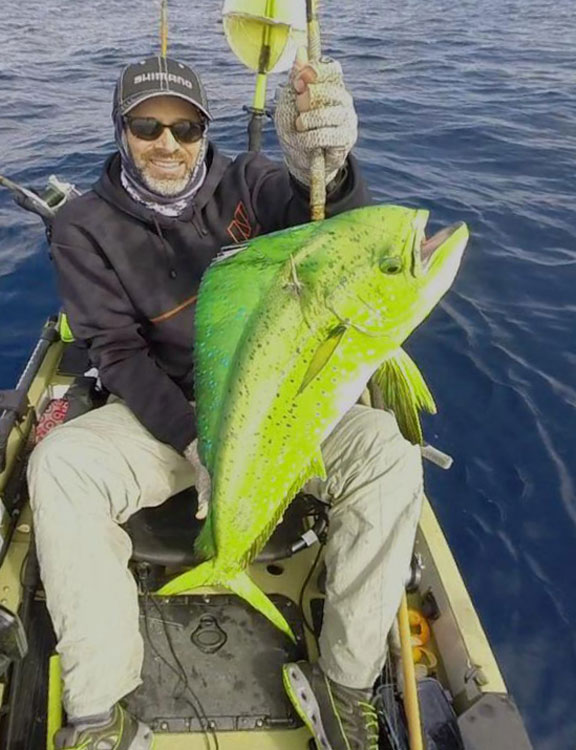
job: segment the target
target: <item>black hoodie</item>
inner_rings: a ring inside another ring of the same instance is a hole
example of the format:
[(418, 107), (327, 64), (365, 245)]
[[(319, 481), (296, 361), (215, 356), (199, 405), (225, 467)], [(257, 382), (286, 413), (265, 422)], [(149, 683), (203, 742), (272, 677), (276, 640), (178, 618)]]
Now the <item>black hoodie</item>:
[[(205, 182), (188, 208), (177, 218), (166, 217), (132, 200), (120, 183), (120, 157), (116, 153), (107, 160), (101, 178), (89, 192), (73, 200), (58, 213), (53, 226), (51, 253), (56, 265), (63, 304), (75, 337), (88, 343), (92, 363), (97, 367), (104, 387), (124, 400), (143, 425), (159, 440), (182, 452), (196, 436), (195, 413), (188, 400), (194, 396), (192, 378), (195, 299), (202, 275), (220, 248), (269, 232), (307, 222), (309, 215), (308, 192), (291, 178), (286, 168), (257, 153), (242, 154), (234, 160), (222, 155), (211, 144), (208, 154), (208, 172)], [(327, 199), (327, 217), (370, 202), (354, 157), (350, 157)]]

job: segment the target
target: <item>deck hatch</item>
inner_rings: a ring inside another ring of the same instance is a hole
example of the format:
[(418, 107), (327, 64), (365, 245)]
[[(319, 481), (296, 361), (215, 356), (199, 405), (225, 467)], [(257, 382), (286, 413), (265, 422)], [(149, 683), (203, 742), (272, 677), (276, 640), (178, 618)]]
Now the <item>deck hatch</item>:
[[(141, 600), (140, 628), (145, 641), (145, 658), (142, 676), (143, 684), (128, 698), (127, 707), (158, 732), (198, 732), (203, 728), (191, 705), (193, 699), (175, 672), (163, 660), (177, 668), (167, 640), (166, 631), (170, 633), (173, 647), (186, 672), (192, 688), (201, 701), (208, 722), (216, 731), (231, 731), (295, 727), (301, 724), (284, 692), (281, 676), (282, 664), (304, 657), (302, 627), (297, 605), (285, 596), (275, 594), (270, 597), (283, 614), (299, 638), (299, 644), (295, 646), (261, 615), (235, 596), (222, 594), (210, 596), (182, 596)], [(212, 642), (213, 648), (204, 647)]]

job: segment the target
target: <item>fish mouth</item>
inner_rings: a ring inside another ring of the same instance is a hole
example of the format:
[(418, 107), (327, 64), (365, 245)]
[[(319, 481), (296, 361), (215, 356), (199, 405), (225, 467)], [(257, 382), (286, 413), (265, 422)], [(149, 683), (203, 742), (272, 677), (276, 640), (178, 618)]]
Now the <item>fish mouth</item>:
[(417, 276), (428, 271), (435, 257), (448, 243), (455, 235), (460, 233), (465, 226), (464, 222), (457, 222), (440, 230), (430, 237), (426, 237), (425, 230), (428, 216), (418, 228), (414, 250), (414, 265)]
[(432, 237), (428, 238), (424, 237), (421, 242), (420, 249), (420, 255), (421, 261), (424, 267), (429, 263), (434, 253), (450, 238), (463, 226), (463, 222), (458, 222), (438, 231)]

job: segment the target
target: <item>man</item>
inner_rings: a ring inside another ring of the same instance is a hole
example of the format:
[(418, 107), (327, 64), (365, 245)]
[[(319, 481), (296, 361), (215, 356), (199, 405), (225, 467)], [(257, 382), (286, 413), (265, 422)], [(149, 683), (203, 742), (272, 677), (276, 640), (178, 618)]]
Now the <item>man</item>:
[[(364, 205), (368, 199), (355, 159), (349, 153), (356, 139), (356, 115), (337, 63), (328, 60), (311, 67), (298, 60), (279, 96), (275, 122), (286, 165), (249, 152), (233, 160), (223, 156), (207, 138), (211, 117), (203, 86), (195, 72), (177, 61), (153, 57), (125, 68), (116, 87), (113, 112), (117, 147), (93, 190), (64, 207), (54, 221), (52, 251), (63, 301), (74, 335), (88, 344), (91, 358), (113, 398), (104, 406), (55, 429), (34, 451), (29, 466), (29, 484), (41, 572), (61, 658), (68, 725), (56, 735), (56, 748), (139, 750), (151, 747), (151, 730), (126, 713), (118, 702), (139, 685), (143, 654), (135, 582), (128, 568), (132, 545), (120, 525), (141, 508), (158, 505), (174, 494), (196, 483), (199, 491), (199, 517), (206, 516), (211, 480), (198, 458), (192, 386), (194, 305), (201, 276), (221, 247), (308, 220), (308, 167), (312, 149), (321, 145), (326, 153), (327, 215)], [(312, 480), (306, 489), (332, 505), (330, 533), (326, 549), (327, 594), (319, 664), (292, 664), (287, 671), (291, 698), (323, 748), (357, 750), (375, 747), (378, 727), (370, 704), (371, 688), (384, 662), (387, 633), (396, 611), (409, 561), (422, 498), (420, 452), (401, 438), (393, 415), (357, 406), (347, 414), (322, 446), (328, 481)]]

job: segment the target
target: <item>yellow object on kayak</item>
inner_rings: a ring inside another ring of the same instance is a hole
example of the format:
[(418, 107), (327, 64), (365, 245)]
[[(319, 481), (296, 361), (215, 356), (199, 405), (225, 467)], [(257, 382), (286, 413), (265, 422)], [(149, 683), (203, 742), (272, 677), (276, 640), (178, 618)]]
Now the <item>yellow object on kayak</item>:
[(423, 614), (413, 609), (409, 609), (408, 614), (413, 646), (423, 646), (427, 644), (430, 639), (430, 628)]
[(65, 343), (72, 343), (75, 339), (70, 327), (67, 316), (64, 312), (60, 312), (58, 320), (58, 330), (61, 340)]
[(413, 661), (415, 662), (416, 666), (420, 668), (419, 673), (428, 675), (435, 670), (438, 664), (438, 660), (435, 654), (429, 649), (422, 647), (413, 647), (412, 651), (413, 655)]

